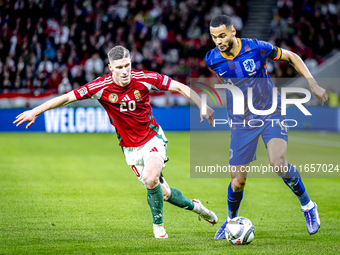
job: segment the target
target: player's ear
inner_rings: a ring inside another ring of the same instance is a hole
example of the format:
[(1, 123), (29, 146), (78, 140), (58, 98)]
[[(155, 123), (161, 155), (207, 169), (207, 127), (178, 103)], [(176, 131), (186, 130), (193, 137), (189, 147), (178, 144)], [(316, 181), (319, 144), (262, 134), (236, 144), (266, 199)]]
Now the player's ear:
[(234, 26), (232, 26), (232, 35), (235, 36), (236, 36), (236, 30)]

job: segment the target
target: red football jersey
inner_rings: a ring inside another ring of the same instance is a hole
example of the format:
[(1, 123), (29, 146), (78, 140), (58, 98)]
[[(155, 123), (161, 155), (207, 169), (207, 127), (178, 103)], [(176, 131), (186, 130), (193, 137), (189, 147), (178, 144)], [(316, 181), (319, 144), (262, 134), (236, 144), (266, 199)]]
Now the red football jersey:
[(93, 98), (98, 100), (105, 109), (110, 119), (111, 124), (116, 128), (118, 138), (120, 142), (119, 146), (130, 147), (137, 147), (144, 144), (157, 134), (158, 128), (158, 124), (152, 115), (152, 110), (149, 101), (149, 92), (151, 89), (156, 90), (168, 90), (171, 80), (168, 76), (162, 75), (154, 72), (131, 70), (132, 78), (130, 84), (124, 87), (118, 85), (113, 82), (112, 73), (108, 74), (104, 78), (100, 77), (93, 81), (75, 90), (74, 93), (78, 100)]

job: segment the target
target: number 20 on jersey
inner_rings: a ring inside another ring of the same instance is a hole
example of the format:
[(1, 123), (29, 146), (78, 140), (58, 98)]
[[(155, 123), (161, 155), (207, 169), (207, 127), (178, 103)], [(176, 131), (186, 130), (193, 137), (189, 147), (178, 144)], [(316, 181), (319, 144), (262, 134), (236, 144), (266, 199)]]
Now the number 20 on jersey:
[(127, 102), (129, 103), (124, 102), (120, 102), (120, 112), (124, 112), (129, 110), (130, 111), (134, 111), (136, 108), (136, 102), (132, 100), (132, 101)]

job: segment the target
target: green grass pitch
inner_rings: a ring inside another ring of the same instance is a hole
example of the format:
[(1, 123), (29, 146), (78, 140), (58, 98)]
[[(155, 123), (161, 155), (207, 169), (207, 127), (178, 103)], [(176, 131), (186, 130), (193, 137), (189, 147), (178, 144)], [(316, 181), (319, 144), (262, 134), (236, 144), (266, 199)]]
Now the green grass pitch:
[[(126, 164), (115, 134), (50, 134), (28, 133), (0, 133), (0, 254), (196, 254), (331, 254), (340, 253), (340, 179), (303, 179), (310, 196), (320, 207), (321, 227), (318, 233), (312, 236), (307, 233), (305, 220), (297, 199), (279, 178), (253, 178), (248, 180), (239, 214), (248, 218), (255, 224), (256, 234), (254, 241), (249, 246), (233, 246), (224, 240), (214, 241), (213, 237), (216, 231), (227, 215), (226, 195), (229, 179), (200, 179), (190, 178), (189, 166), (190, 146), (190, 134), (186, 132), (180, 133), (166, 132), (169, 141), (168, 154), (171, 158), (163, 173), (171, 187), (177, 188), (190, 199), (198, 198), (219, 217), (220, 223), (214, 226), (204, 221), (199, 221), (196, 214), (164, 203), (164, 224), (170, 239), (164, 240), (157, 240), (153, 238), (151, 213), (146, 200), (146, 190)], [(310, 139), (311, 144), (289, 142), (287, 158), (291, 163), (323, 160), (327, 157), (334, 162), (340, 163), (340, 148), (321, 145), (312, 145), (316, 141), (340, 142), (340, 134), (329, 134), (289, 132), (295, 137)], [(264, 146), (259, 141), (258, 162), (268, 163)]]

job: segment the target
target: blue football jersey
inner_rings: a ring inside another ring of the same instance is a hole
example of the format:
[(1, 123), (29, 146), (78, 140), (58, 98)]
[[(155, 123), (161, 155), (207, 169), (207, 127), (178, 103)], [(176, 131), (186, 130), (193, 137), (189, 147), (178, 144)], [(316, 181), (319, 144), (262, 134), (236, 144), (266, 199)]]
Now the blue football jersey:
[[(249, 86), (253, 88), (252, 100), (254, 108), (258, 110), (269, 110), (272, 106), (273, 92), (274, 84), (267, 72), (266, 65), (266, 59), (269, 57), (275, 61), (281, 58), (282, 53), (281, 49), (266, 42), (253, 39), (244, 39), (237, 38), (238, 44), (239, 45), (238, 52), (235, 57), (229, 57), (219, 51), (217, 47), (209, 51), (206, 55), (206, 62), (210, 69), (214, 71), (224, 83), (232, 84), (242, 90), (244, 97), (244, 115), (233, 115), (233, 98), (230, 90), (226, 89), (227, 106), (229, 118), (234, 123), (243, 123), (244, 119), (247, 122), (252, 119), (265, 120), (269, 115), (257, 115), (251, 112), (248, 107), (248, 95), (247, 90)], [(277, 107), (273, 115), (281, 115), (281, 98), (279, 93), (277, 93), (278, 101)], [(237, 124), (231, 128), (236, 129), (252, 128), (246, 124), (245, 126)]]

